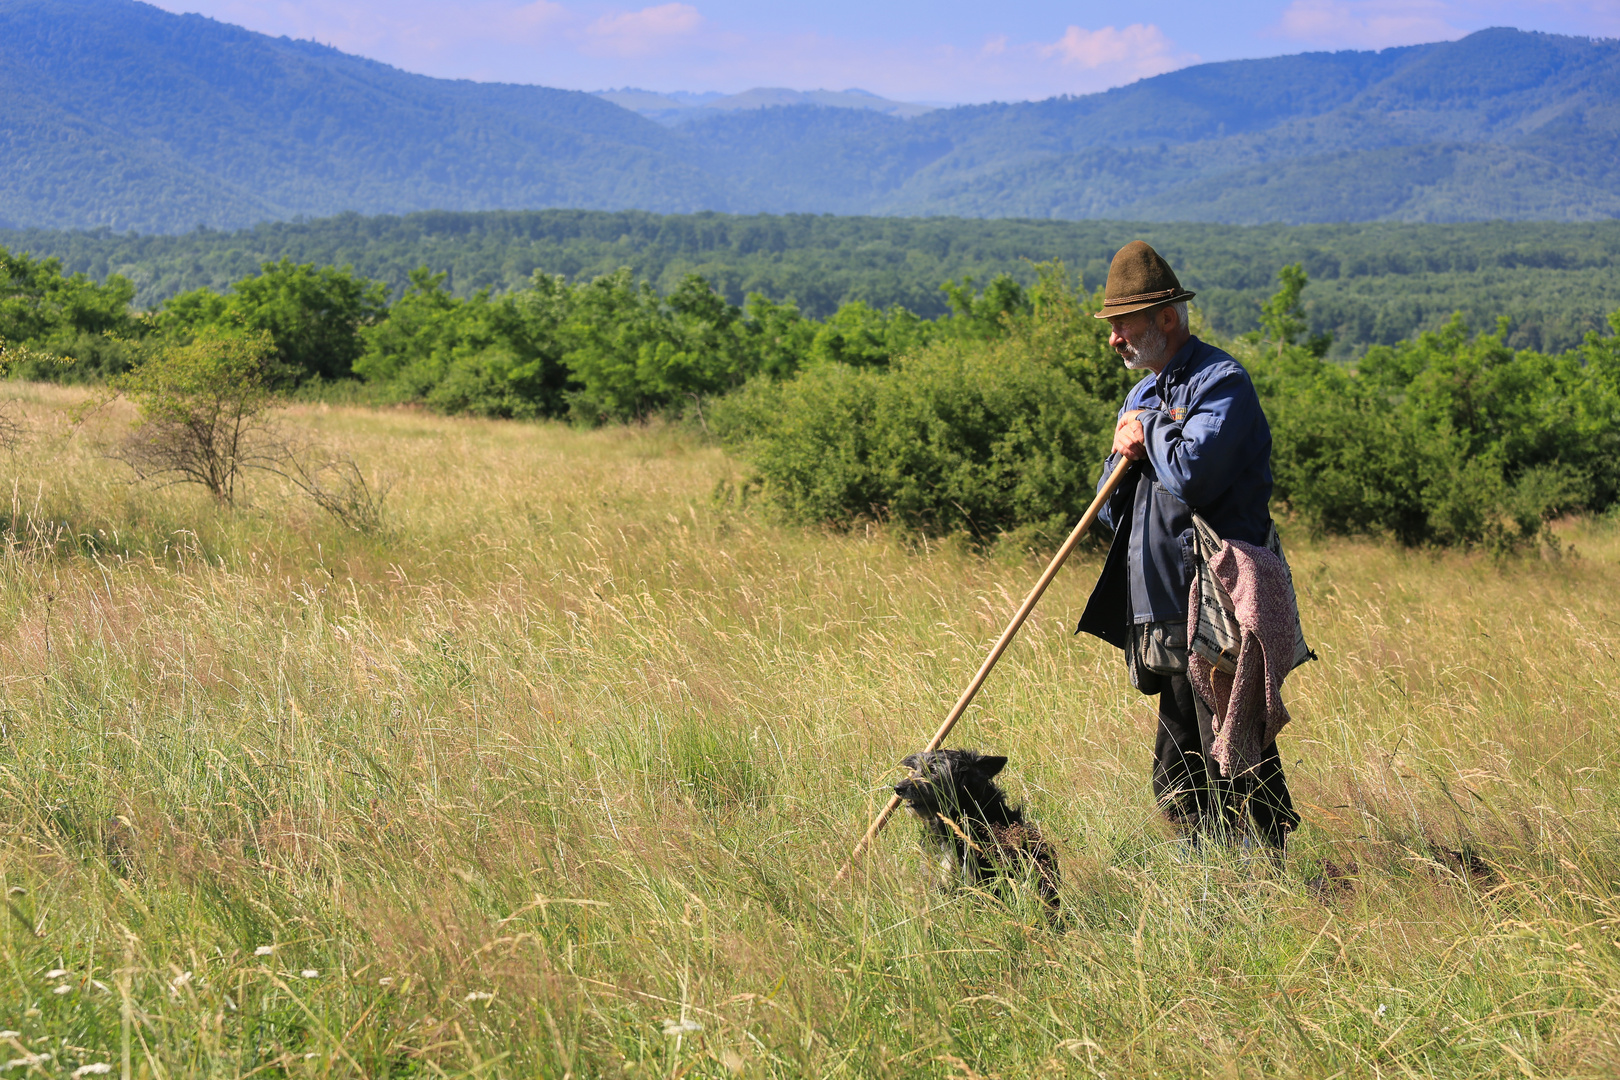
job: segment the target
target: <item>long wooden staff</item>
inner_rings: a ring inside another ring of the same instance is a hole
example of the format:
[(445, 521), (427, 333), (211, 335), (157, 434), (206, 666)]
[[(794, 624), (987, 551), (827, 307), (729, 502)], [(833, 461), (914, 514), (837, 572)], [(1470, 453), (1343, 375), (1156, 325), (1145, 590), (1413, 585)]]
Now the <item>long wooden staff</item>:
[[(1122, 458), (1061, 548), (1057, 552), (956, 703), (925, 749), (929, 751), (938, 750), (958, 720), (965, 712), (990, 673), (1067, 559), (1096, 519), (1103, 505), (1119, 486), (1133, 462)], [(902, 800), (895, 794), (872, 822), (835, 878), (835, 882), (846, 880), (854, 864), (879, 833)]]

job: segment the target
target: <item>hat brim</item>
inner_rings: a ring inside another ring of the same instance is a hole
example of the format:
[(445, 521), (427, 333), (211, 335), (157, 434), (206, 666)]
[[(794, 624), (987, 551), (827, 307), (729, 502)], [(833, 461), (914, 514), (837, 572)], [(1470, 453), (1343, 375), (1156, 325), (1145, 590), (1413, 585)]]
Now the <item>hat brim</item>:
[(1183, 290), (1168, 298), (1137, 302), (1128, 302), (1111, 306), (1106, 300), (1101, 310), (1093, 316), (1098, 319), (1108, 319), (1153, 309), (1189, 300), (1197, 294), (1192, 291)]

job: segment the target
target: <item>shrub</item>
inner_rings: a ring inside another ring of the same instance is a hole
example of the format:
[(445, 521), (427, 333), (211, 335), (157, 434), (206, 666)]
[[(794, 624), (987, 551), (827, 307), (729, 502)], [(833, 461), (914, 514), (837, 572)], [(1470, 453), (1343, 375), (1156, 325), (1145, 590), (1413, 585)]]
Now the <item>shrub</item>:
[(558, 333), (567, 304), (558, 302), (556, 291), (567, 287), (545, 275), (536, 275), (534, 288), (517, 295), (494, 298), (486, 289), (465, 300), (452, 296), (444, 286), (446, 275), (419, 268), (410, 275), (411, 284), (385, 320), (362, 329), (367, 351), (355, 365), (355, 373), (373, 382), (390, 385), (405, 397), (422, 400), (441, 412), (521, 418), (561, 414), (567, 377), (561, 362), (563, 346)]
[(1503, 550), (1536, 540), (1549, 519), (1576, 509), (1601, 510), (1613, 502), (1620, 483), (1620, 397), (1604, 363), (1608, 340), (1594, 338), (1586, 352), (1553, 357), (1504, 347), (1501, 328), (1494, 334), (1472, 334), (1458, 316), (1442, 330), (1392, 348), (1375, 347), (1353, 371), (1318, 359), (1305, 350), (1286, 347), (1278, 358), (1251, 358), (1273, 428), (1277, 499), (1319, 532), (1390, 534), (1405, 544), (1484, 545)]
[(884, 365), (896, 356), (915, 350), (932, 339), (935, 324), (923, 320), (904, 308), (896, 306), (885, 310), (874, 309), (863, 302), (855, 301), (842, 306), (816, 330), (808, 352), (812, 363), (841, 363), (859, 367)]
[(111, 385), (138, 403), (140, 417), (118, 454), (142, 478), (167, 483), (192, 483), (204, 486), (218, 502), (232, 504), (242, 469), (272, 460), (264, 414), (273, 401), (265, 383), (265, 371), (275, 352), (268, 333), (247, 335), (204, 332), (187, 345), (164, 348), (128, 372), (113, 379)]
[(284, 257), (280, 262), (264, 262), (259, 273), (233, 283), (231, 293), (222, 297), (205, 288), (182, 294), (166, 302), (156, 321), (162, 329), (183, 334), (242, 331), (269, 336), (276, 365), (266, 373), (277, 382), (300, 383), (314, 379), (331, 380), (349, 377), (366, 347), (361, 330), (387, 315), (385, 287), (354, 275), (352, 268), (296, 264)]
[(767, 496), (793, 520), (846, 524), (865, 515), (882, 518), (931, 534), (965, 532), (984, 540), (1024, 526), (1050, 533), (1063, 529), (1089, 499), (1115, 407), (1093, 397), (1059, 369), (1030, 358), (1008, 344), (987, 348), (945, 341), (880, 371), (828, 363), (781, 384), (757, 381), (717, 410), (716, 429), (757, 468)]
[[(137, 322), (127, 309), (135, 294), (134, 285), (122, 275), (112, 274), (99, 286), (81, 273), (64, 275), (58, 258), (34, 259), (25, 253), (14, 255), (0, 246), (0, 338), (12, 344), (12, 373), (33, 378), (97, 379), (125, 370), (132, 361), (131, 350), (120, 337), (133, 331)], [(72, 357), (75, 362), (64, 364), (58, 358)]]
[[(1059, 537), (1089, 500), (1111, 436), (1117, 404), (1134, 379), (1106, 344), (1107, 324), (1091, 317), (1097, 301), (1081, 300), (1061, 263), (1042, 265), (1034, 289), (987, 293), (973, 317), (973, 332), (954, 333), (880, 368), (823, 361), (785, 382), (754, 381), (716, 409), (715, 426), (726, 442), (754, 465), (766, 495), (792, 521), (840, 524), (875, 516), (929, 534), (965, 533), (985, 541), (1013, 531)], [(1000, 337), (987, 340), (978, 336), (991, 324), (999, 327)]]

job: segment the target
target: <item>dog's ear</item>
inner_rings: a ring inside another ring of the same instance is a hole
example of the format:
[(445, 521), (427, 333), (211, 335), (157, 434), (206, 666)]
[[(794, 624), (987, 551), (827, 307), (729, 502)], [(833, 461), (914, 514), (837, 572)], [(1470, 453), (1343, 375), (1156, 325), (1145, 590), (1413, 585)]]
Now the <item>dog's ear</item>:
[(985, 779), (990, 779), (996, 776), (1006, 766), (1008, 758), (1003, 756), (980, 755), (975, 764), (977, 769)]

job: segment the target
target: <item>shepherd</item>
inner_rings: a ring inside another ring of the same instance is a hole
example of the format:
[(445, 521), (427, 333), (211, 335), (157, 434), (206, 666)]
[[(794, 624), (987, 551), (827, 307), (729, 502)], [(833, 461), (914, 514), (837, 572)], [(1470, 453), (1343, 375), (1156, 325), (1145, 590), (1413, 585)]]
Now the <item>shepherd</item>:
[(1195, 294), (1183, 288), (1169, 264), (1147, 243), (1135, 240), (1118, 251), (1110, 266), (1100, 318), (1111, 324), (1109, 342), (1129, 369), (1147, 373), (1128, 394), (1119, 415), (1103, 478), (1110, 476), (1122, 458), (1138, 463), (1098, 515), (1114, 534), (1103, 570), (1077, 627), (1123, 650), (1132, 686), (1145, 694), (1159, 694), (1158, 724), (1151, 771), (1151, 787), (1159, 808), (1189, 841), (1254, 837), (1280, 858), (1289, 833), (1299, 824), (1273, 737), (1241, 773), (1225, 777), (1216, 759), (1217, 706), (1195, 690), (1188, 663), (1188, 607), (1194, 557), (1193, 513), (1223, 538), (1263, 547), (1270, 533), (1271, 433), (1250, 376), (1234, 357), (1190, 334), (1187, 303)]

